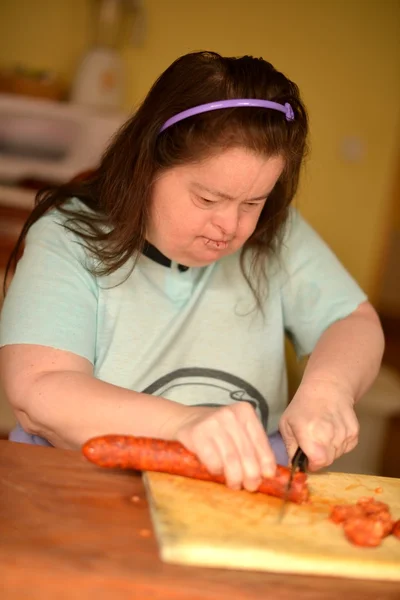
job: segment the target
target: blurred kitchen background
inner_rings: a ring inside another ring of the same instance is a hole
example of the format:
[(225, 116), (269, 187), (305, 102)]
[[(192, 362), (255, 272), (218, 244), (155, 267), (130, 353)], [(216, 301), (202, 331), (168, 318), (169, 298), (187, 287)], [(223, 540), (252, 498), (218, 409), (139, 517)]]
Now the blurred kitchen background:
[[(269, 60), (299, 85), (311, 116), (311, 149), (296, 204), (333, 249), (367, 293), (382, 317), (387, 339), (385, 358), (378, 380), (357, 409), (361, 425), (360, 443), (356, 450), (337, 461), (332, 469), (400, 477), (400, 0), (284, 0), (112, 0), (0, 0), (0, 274), (23, 223), (33, 204), (36, 190), (45, 183), (62, 182), (95, 165), (109, 137), (140, 102), (157, 76), (178, 56), (192, 50), (214, 50), (227, 55), (253, 54)], [(6, 437), (15, 420), (0, 390), (0, 436)], [(297, 364), (288, 345), (291, 389), (297, 386), (303, 365)]]

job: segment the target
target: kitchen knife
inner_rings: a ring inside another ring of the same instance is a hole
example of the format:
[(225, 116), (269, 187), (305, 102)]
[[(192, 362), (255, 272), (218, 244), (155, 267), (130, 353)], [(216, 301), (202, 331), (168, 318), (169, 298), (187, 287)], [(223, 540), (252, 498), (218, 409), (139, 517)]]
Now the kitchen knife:
[(278, 520), (279, 522), (282, 520), (288, 500), (293, 479), (295, 472), (298, 470), (302, 472), (306, 472), (308, 465), (308, 458), (300, 447), (298, 447), (293, 457), (291, 465), (291, 470), (289, 480), (286, 489), (281, 509)]

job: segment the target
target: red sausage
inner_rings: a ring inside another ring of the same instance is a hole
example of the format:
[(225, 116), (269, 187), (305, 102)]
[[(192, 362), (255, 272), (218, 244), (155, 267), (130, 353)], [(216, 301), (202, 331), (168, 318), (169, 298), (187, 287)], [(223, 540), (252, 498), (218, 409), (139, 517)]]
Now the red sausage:
[[(194, 454), (188, 450), (179, 442), (125, 435), (106, 435), (89, 439), (82, 447), (83, 455), (90, 461), (102, 467), (129, 469), (141, 471), (155, 471), (173, 474), (191, 478), (225, 484), (225, 478), (221, 475), (211, 475)], [(275, 476), (263, 479), (257, 491), (269, 495), (284, 498), (289, 480), (290, 472), (288, 468), (278, 465)], [(309, 499), (309, 491), (307, 485), (307, 477), (305, 473), (297, 472), (293, 478), (288, 500), (299, 504), (305, 502)]]

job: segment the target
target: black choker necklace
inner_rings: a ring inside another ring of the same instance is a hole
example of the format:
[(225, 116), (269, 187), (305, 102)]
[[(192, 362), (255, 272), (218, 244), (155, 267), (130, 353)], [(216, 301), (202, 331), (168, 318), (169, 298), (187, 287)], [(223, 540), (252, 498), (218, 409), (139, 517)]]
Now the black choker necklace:
[[(150, 242), (145, 241), (142, 253), (147, 257), (156, 262), (162, 265), (167, 267), (171, 267), (172, 261), (163, 254), (154, 246)], [(187, 271), (189, 267), (179, 264), (178, 265), (178, 269), (182, 272)]]

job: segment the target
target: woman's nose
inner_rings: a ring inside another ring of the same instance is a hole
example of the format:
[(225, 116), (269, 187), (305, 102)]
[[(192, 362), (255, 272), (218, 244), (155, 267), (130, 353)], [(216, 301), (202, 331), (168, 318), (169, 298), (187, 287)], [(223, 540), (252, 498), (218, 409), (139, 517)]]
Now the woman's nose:
[(230, 236), (234, 235), (236, 231), (238, 226), (239, 216), (239, 211), (237, 206), (232, 203), (232, 204), (218, 210), (214, 215), (213, 224), (223, 231), (226, 235)]

